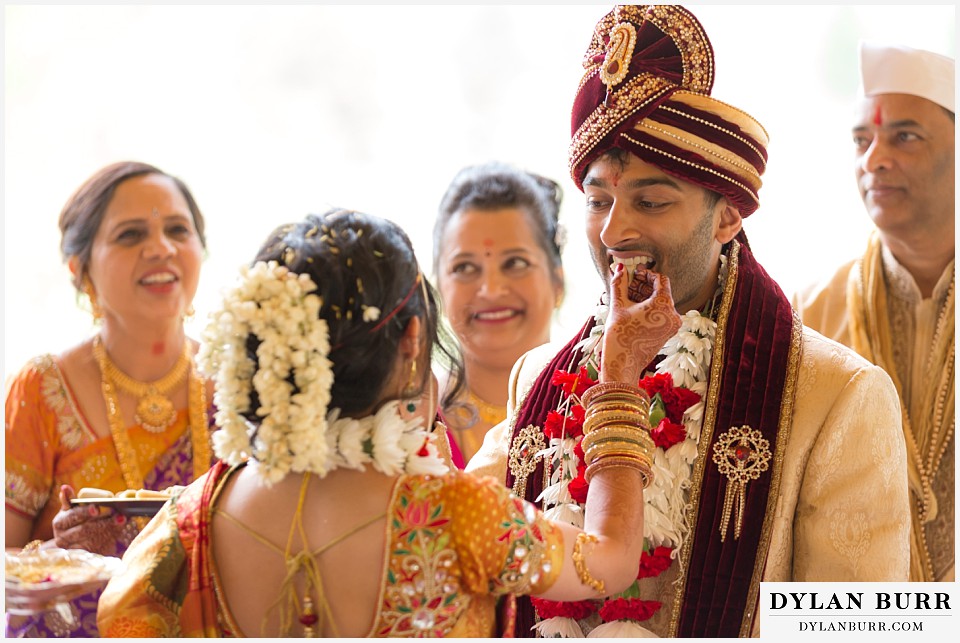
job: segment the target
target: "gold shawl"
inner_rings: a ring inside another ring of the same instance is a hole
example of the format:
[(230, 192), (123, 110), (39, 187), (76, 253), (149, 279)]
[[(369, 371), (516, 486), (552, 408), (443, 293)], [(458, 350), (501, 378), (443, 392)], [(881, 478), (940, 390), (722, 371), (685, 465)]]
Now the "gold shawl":
[(850, 272), (847, 287), (847, 302), (852, 348), (868, 360), (884, 369), (894, 382), (900, 398), (903, 427), (908, 453), (908, 478), (912, 497), (911, 562), (910, 581), (935, 581), (934, 574), (925, 538), (923, 525), (937, 516), (937, 501), (931, 489), (931, 481), (953, 433), (955, 421), (954, 394), (955, 379), (954, 375), (955, 335), (954, 315), (955, 297), (954, 280), (950, 285), (942, 313), (939, 317), (934, 337), (934, 348), (926, 370), (940, 373), (938, 384), (925, 390), (923, 413), (910, 419), (900, 379), (896, 371), (893, 355), (893, 340), (887, 310), (887, 286), (883, 270), (879, 235), (875, 231), (870, 238), (866, 252)]

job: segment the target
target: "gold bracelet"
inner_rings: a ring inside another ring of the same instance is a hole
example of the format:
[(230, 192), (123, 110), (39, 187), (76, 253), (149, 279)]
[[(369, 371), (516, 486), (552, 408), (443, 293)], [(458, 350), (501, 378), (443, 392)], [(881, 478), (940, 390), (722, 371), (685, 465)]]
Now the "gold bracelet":
[(632, 400), (612, 400), (593, 404), (586, 410), (585, 417), (591, 417), (599, 413), (609, 411), (618, 411), (640, 415), (645, 418), (649, 416), (649, 406)]
[(645, 490), (654, 480), (654, 475), (651, 464), (647, 461), (633, 456), (612, 455), (597, 460), (587, 467), (584, 474), (584, 478), (588, 484), (596, 474), (604, 469), (619, 467), (631, 468), (638, 471), (641, 475), (642, 482), (642, 486)]
[(604, 460), (608, 461), (613, 458), (625, 458), (640, 462), (644, 455), (632, 451), (619, 449), (612, 449), (599, 453), (592, 453), (586, 460), (588, 461), (586, 465), (588, 468), (596, 462)]
[(601, 382), (588, 389), (581, 397), (581, 401), (585, 409), (590, 406), (599, 398), (608, 399), (611, 397), (628, 397), (635, 400), (640, 399), (649, 403), (649, 397), (647, 393), (639, 387), (620, 382)]
[(646, 432), (633, 427), (620, 424), (607, 426), (601, 428), (584, 435), (583, 440), (580, 444), (580, 448), (586, 451), (595, 444), (599, 444), (608, 440), (626, 440), (634, 443), (646, 451), (651, 452), (657, 447), (652, 438)]
[(588, 448), (584, 450), (584, 462), (587, 466), (594, 460), (614, 451), (620, 452), (631, 455), (649, 455), (643, 447), (637, 443), (627, 440), (618, 440), (611, 439), (595, 444), (591, 444)]
[(650, 454), (637, 446), (626, 443), (614, 442), (598, 446), (585, 453), (584, 460), (584, 464), (589, 467), (592, 463), (601, 459), (617, 456), (627, 457), (639, 460), (652, 462)]
[(573, 550), (572, 557), (575, 569), (582, 584), (590, 587), (602, 595), (605, 594), (605, 587), (604, 582), (591, 576), (587, 568), (583, 551), (583, 546), (585, 542), (596, 543), (598, 542), (597, 536), (583, 532), (579, 532), (576, 538)]
[(645, 428), (646, 422), (646, 418), (638, 414), (630, 413), (626, 413), (619, 411), (606, 411), (590, 416), (586, 416), (583, 425), (584, 433), (589, 433), (599, 428), (608, 424), (623, 424), (636, 426), (638, 428)]
[(650, 430), (643, 426), (638, 426), (630, 422), (608, 422), (583, 435), (592, 435), (597, 437), (611, 433), (623, 433), (634, 436), (639, 440), (647, 440), (654, 441), (650, 434)]
[(645, 443), (644, 437), (648, 439), (652, 442), (652, 439), (640, 430), (635, 429), (627, 425), (607, 425), (584, 435), (584, 442), (582, 448), (586, 449), (588, 445), (604, 439), (618, 437), (635, 441), (638, 443)]
[(609, 391), (585, 396), (588, 402), (587, 407), (595, 407), (602, 404), (622, 402), (643, 405), (649, 404), (650, 400), (648, 394), (640, 388), (632, 391)]

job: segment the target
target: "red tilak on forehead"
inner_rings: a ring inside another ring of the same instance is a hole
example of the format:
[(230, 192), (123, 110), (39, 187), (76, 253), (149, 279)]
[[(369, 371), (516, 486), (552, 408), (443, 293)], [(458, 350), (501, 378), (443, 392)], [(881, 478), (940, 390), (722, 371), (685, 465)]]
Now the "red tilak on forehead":
[(873, 122), (876, 126), (882, 126), (882, 119), (881, 108), (878, 104), (874, 115)]
[(488, 239), (484, 239), (482, 243), (485, 247), (489, 248), (493, 246), (494, 242), (492, 239), (486, 238)]

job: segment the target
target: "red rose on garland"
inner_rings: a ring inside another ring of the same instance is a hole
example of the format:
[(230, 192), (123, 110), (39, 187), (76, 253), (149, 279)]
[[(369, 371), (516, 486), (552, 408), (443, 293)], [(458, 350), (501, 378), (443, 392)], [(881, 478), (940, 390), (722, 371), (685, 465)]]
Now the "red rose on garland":
[(578, 475), (568, 483), (568, 490), (573, 500), (578, 503), (582, 504), (586, 502), (588, 489), (588, 484), (585, 479), (585, 469), (582, 465), (578, 467)]
[(623, 620), (643, 621), (647, 620), (661, 607), (662, 603), (658, 601), (646, 600), (635, 598), (620, 598), (613, 600), (607, 600), (598, 612), (604, 622)]
[(670, 555), (673, 548), (663, 546), (659, 546), (651, 551), (643, 551), (640, 561), (637, 578), (653, 577), (657, 576), (668, 568), (672, 562)]
[(666, 395), (664, 402), (668, 417), (675, 422), (681, 422), (684, 412), (693, 405), (700, 401), (701, 397), (700, 394), (685, 388), (672, 388)]
[(551, 384), (559, 386), (567, 396), (574, 394), (578, 397), (583, 395), (588, 389), (598, 382), (590, 378), (589, 374), (586, 367), (580, 367), (578, 373), (570, 373), (560, 370), (556, 370), (551, 379)]
[(638, 386), (646, 390), (652, 401), (658, 395), (666, 417), (675, 423), (682, 423), (683, 413), (690, 407), (698, 402), (701, 398), (700, 394), (685, 388), (675, 388), (672, 377), (669, 373), (661, 373), (641, 379)]
[(536, 598), (531, 598), (531, 602), (541, 619), (546, 619), (556, 617), (564, 617), (579, 620), (591, 615), (597, 610), (597, 606), (595, 602), (589, 600), (569, 602), (559, 602)]
[(658, 373), (651, 376), (645, 377), (640, 380), (638, 386), (646, 390), (649, 396), (652, 397), (657, 394), (673, 388), (673, 383), (672, 376), (668, 373)]
[(555, 411), (549, 411), (543, 429), (544, 435), (548, 438), (575, 438), (582, 435), (583, 424), (585, 415), (585, 409), (580, 405), (572, 405), (570, 411), (570, 415), (564, 415)]
[(683, 442), (686, 438), (686, 428), (681, 424), (676, 423), (667, 418), (663, 418), (658, 425), (658, 426), (650, 431), (650, 435), (655, 445), (665, 450), (678, 443)]

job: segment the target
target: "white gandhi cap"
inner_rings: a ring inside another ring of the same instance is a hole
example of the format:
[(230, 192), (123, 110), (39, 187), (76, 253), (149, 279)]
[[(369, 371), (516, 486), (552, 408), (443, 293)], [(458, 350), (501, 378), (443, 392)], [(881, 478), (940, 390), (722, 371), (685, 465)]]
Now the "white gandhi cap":
[(870, 96), (880, 94), (893, 93), (914, 95), (931, 101), (955, 113), (955, 63), (954, 59), (935, 53), (899, 45), (885, 45), (867, 42), (860, 42), (860, 56), (861, 96)]

